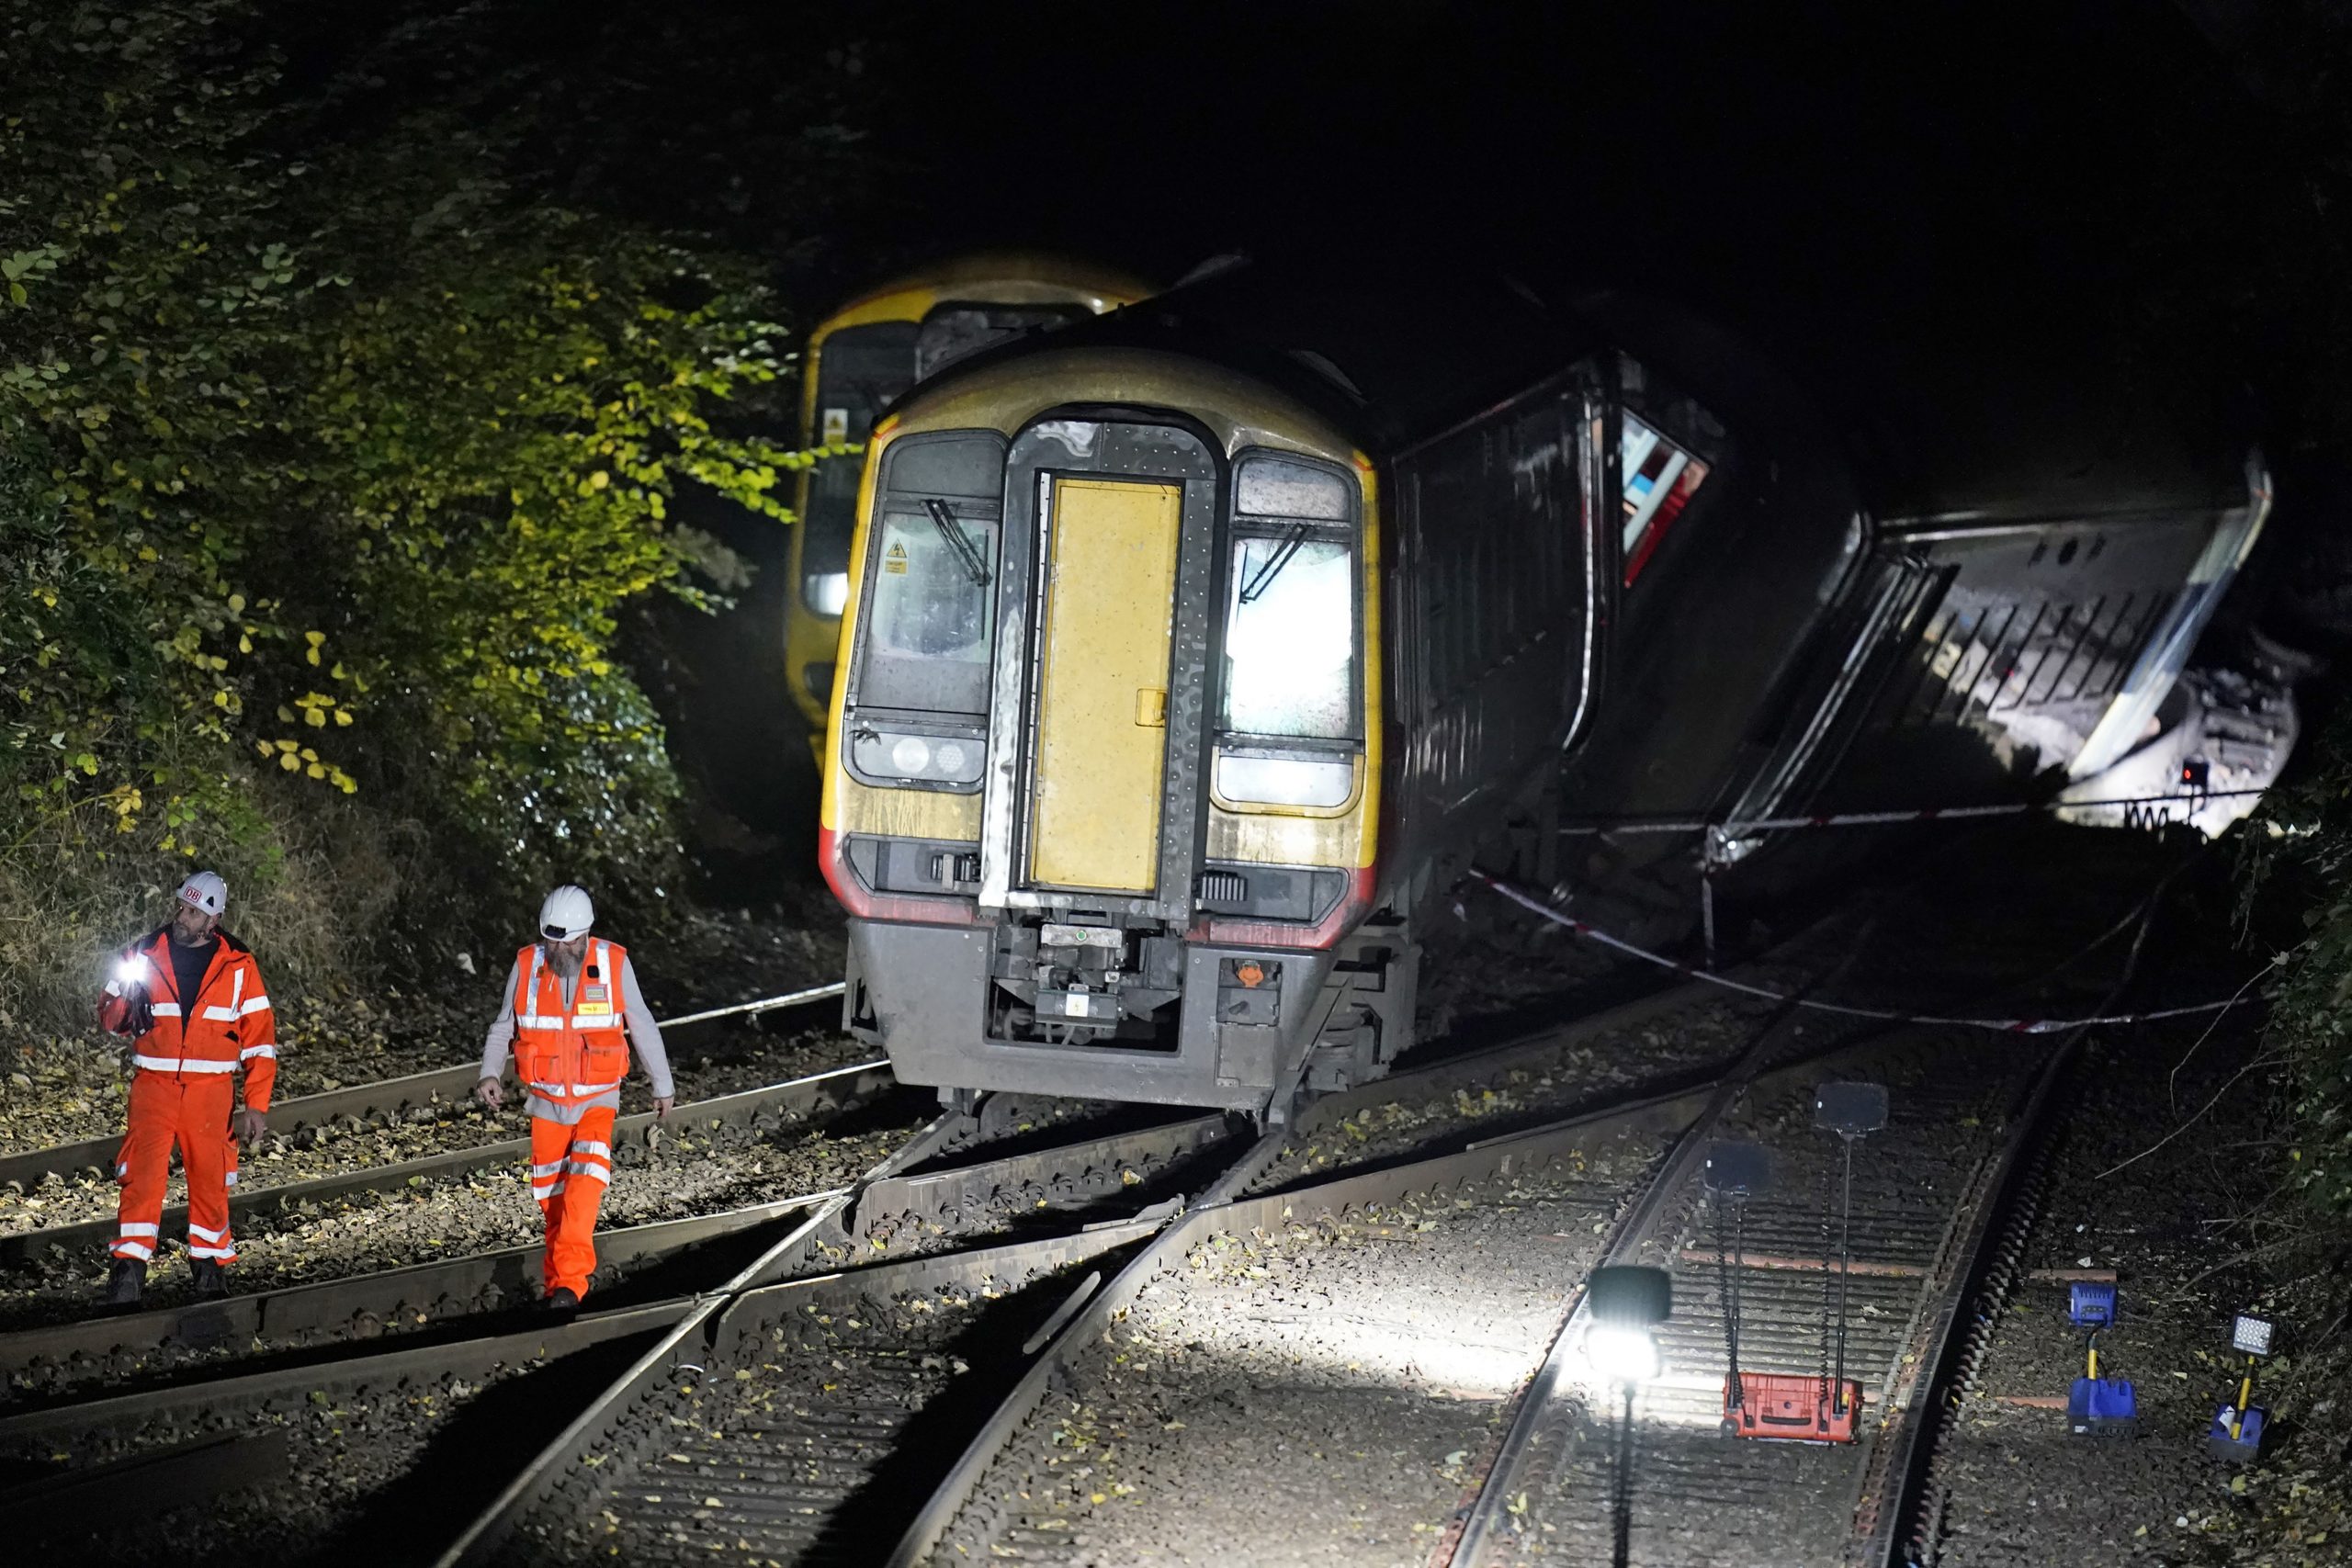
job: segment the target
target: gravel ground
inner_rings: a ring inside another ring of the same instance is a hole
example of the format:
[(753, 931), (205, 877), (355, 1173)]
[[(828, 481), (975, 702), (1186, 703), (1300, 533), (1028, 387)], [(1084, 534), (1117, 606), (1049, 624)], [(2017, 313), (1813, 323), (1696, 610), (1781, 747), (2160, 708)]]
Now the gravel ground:
[[(1558, 1168), (1462, 1193), (1270, 1234), (1216, 1235), (1147, 1287), (1115, 1329), (1073, 1368), (1069, 1388), (1040, 1407), (985, 1477), (950, 1541), (1000, 1508), (1010, 1527), (991, 1538), (996, 1554), (1072, 1564), (1187, 1563), (1319, 1564), (1419, 1563), (1508, 1417), (1508, 1397), (1543, 1358), (1567, 1289), (1596, 1258), (1609, 1218), (1658, 1151), (1647, 1140), (1608, 1153), (1575, 1175)], [(937, 1560), (964, 1562), (950, 1544)]]
[[(1941, 1562), (1948, 1568), (2114, 1560), (2166, 1563), (2343, 1564), (2352, 1550), (2338, 1468), (2315, 1430), (2267, 1448), (2264, 1466), (2245, 1472), (2208, 1457), (2205, 1432), (2216, 1406), (2234, 1393), (2240, 1360), (2227, 1348), (2231, 1314), (2260, 1298), (2254, 1277), (2227, 1264), (2233, 1228), (2266, 1197), (2277, 1151), (2262, 1156), (2263, 1096), (2241, 1087), (2184, 1136), (2110, 1176), (2101, 1174), (2148, 1148), (2246, 1064), (2254, 1045), (2244, 1024), (2207, 1041), (2179, 1077), (2177, 1112), (2166, 1079), (2199, 1032), (2176, 1028), (2109, 1050), (2075, 1112), (2028, 1250), (2030, 1268), (2110, 1267), (2118, 1272), (2120, 1322), (2102, 1338), (2102, 1375), (2131, 1380), (2137, 1394), (2141, 1435), (2128, 1441), (2071, 1437), (2063, 1412), (2010, 1403), (2016, 1397), (2062, 1398), (2083, 1371), (2083, 1341), (2068, 1323), (2065, 1285), (2027, 1282), (2011, 1300), (1943, 1468), (1951, 1487)], [(2293, 1346), (2263, 1370), (2274, 1385), (2267, 1400), (2283, 1422), (2322, 1424), (2341, 1399), (2340, 1381), (2283, 1388), (2293, 1370)]]
[[(367, 1193), (240, 1220), (232, 1289), (251, 1292), (337, 1278), (535, 1241), (541, 1233), (540, 1215), (529, 1194), (526, 1160), (512, 1166), (391, 1193)], [(790, 1127), (771, 1133), (744, 1127), (687, 1132), (665, 1136), (640, 1165), (616, 1164), (599, 1219), (608, 1227), (684, 1217), (846, 1184), (884, 1157), (928, 1116), (919, 1104), (907, 1114), (843, 1133)], [(49, 1258), (18, 1273), (0, 1293), (0, 1329), (83, 1316), (104, 1281), (107, 1258), (93, 1257)], [(150, 1301), (168, 1303), (185, 1288), (185, 1270), (176, 1261), (159, 1262), (151, 1280)]]
[(1492, 1136), (1510, 1127), (1560, 1118), (1646, 1082), (1709, 1066), (1736, 1054), (1761, 1026), (1770, 1007), (1727, 995), (1724, 1000), (1709, 999), (1620, 1030), (1581, 1039), (1509, 1070), (1477, 1091), (1463, 1090), (1378, 1105), (1289, 1145), (1250, 1190), (1260, 1191), (1397, 1157), (1424, 1155), (1449, 1138)]

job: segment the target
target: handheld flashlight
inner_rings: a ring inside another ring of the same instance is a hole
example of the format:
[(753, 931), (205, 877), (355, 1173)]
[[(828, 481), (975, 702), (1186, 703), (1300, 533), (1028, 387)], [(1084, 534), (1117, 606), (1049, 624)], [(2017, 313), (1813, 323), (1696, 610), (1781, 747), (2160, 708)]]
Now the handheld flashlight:
[(147, 982), (150, 971), (147, 960), (142, 955), (123, 959), (117, 966), (116, 978), (119, 984), (124, 987), (144, 986)]

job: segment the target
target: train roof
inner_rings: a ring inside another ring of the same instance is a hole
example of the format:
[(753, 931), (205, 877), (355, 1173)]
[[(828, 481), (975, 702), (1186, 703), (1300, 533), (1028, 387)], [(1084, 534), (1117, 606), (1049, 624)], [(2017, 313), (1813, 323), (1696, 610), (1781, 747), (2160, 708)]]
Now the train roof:
[(811, 335), (822, 335), (842, 326), (878, 320), (918, 320), (936, 302), (956, 299), (1008, 304), (1081, 302), (1098, 312), (1150, 296), (1156, 287), (1135, 275), (1081, 259), (1042, 252), (987, 251), (940, 259), (875, 286), (832, 310)]

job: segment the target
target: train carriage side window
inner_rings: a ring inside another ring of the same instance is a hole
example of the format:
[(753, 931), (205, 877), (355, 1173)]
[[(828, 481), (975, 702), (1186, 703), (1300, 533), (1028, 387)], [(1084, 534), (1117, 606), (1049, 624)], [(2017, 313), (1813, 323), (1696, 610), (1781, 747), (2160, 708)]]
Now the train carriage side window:
[(1623, 586), (1631, 589), (1676, 519), (1687, 506), (1711, 471), (1709, 464), (1649, 424), (1628, 409), (1622, 413), (1621, 457), (1623, 517), (1621, 546)]

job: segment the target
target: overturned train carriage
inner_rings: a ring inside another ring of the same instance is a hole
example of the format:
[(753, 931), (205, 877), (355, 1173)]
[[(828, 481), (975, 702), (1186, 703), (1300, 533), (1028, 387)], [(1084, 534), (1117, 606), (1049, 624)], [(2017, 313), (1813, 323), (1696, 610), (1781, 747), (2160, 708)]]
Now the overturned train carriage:
[[(921, 389), (876, 429), (860, 498), (822, 801), (821, 868), (851, 916), (850, 1027), (886, 1046), (903, 1081), (1265, 1110), (1378, 1074), (1411, 1042), (1418, 908), (1508, 827), (1663, 807), (1761, 814), (1818, 797), (1848, 768), (1949, 770), (1951, 736), (1969, 737), (1992, 789), (2030, 787), (2119, 732), (2141, 736), (2260, 516), (2245, 491), (2063, 517), (1937, 517), (1888, 528), (1827, 427), (1738, 346), (1657, 309), (1609, 299), (1554, 310), (1516, 288), (1451, 286), (1442, 321), (1396, 297), (1245, 270), (975, 361)], [(1930, 682), (1970, 724), (1901, 723)], [(2061, 702), (2071, 728), (1982, 721)], [(2021, 767), (2025, 741), (2060, 751)]]

